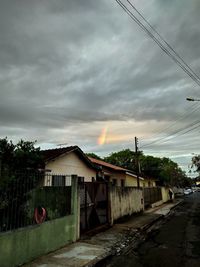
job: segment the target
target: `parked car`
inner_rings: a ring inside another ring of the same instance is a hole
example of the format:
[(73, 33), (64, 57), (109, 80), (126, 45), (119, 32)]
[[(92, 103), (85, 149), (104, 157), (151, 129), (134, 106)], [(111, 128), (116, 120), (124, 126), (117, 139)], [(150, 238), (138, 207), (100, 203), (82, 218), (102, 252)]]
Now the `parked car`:
[(188, 195), (194, 192), (193, 191), (191, 188), (190, 188), (186, 188), (188, 189), (184, 189), (184, 195)]

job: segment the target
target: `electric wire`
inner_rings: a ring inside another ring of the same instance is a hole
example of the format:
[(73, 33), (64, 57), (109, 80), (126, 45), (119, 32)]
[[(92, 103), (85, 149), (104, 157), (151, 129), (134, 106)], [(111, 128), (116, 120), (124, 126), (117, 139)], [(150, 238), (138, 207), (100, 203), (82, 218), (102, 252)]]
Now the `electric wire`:
[[(162, 134), (166, 132), (163, 132), (172, 128), (177, 124), (175, 123), (182, 121), (184, 119), (188, 118), (196, 111), (200, 108), (200, 106), (198, 106), (198, 107), (194, 109), (186, 116), (181, 116), (180, 119), (178, 119), (170, 125), (162, 130), (163, 131), (161, 131), (157, 134)], [(174, 135), (174, 133), (170, 133), (169, 135), (164, 137), (158, 138), (155, 140), (141, 146), (141, 148), (143, 148), (152, 145), (150, 144), (154, 144), (160, 141), (161, 140), (165, 139), (171, 136), (172, 135)], [(177, 129), (177, 133), (178, 132), (183, 130), (181, 127), (180, 129)], [(156, 135), (155, 133), (152, 137)], [(185, 129), (186, 126), (185, 125), (184, 128)], [(187, 127), (191, 127), (189, 126), (187, 126)]]
[(142, 14), (133, 4), (133, 3), (128, 0), (126, 0), (129, 4), (135, 11), (147, 24), (159, 37), (168, 47), (168, 48), (172, 50), (173, 52), (187, 67), (198, 80), (200, 80), (200, 78), (187, 63), (174, 49), (164, 38), (150, 23)]
[[(179, 117), (173, 122), (169, 125), (165, 127), (160, 131), (154, 132), (152, 136), (150, 137), (153, 138), (155, 136), (165, 133), (165, 131), (170, 129), (174, 127), (175, 125), (176, 127), (177, 122), (179, 122), (189, 117), (196, 111), (199, 109), (200, 109), (200, 105), (196, 104), (199, 106), (195, 107), (194, 107), (196, 103), (193, 106), (193, 108), (190, 108), (190, 111), (186, 110), (187, 111), (183, 112), (181, 116)], [(155, 140), (147, 144), (148, 145), (154, 143), (155, 141)], [(145, 143), (142, 147), (147, 145)]]
[(196, 129), (200, 127), (200, 121), (197, 123), (198, 125), (195, 124), (195, 125), (192, 126), (196, 126), (192, 128), (187, 130), (188, 131), (186, 131), (182, 133), (180, 133), (175, 136), (171, 136), (171, 138), (167, 140), (166, 140), (163, 142), (161, 143), (167, 143), (165, 142), (171, 141), (171, 139), (184, 135), (190, 132), (195, 130)]
[[(174, 49), (161, 35), (149, 22), (133, 4), (128, 0), (126, 0), (129, 4), (135, 11), (147, 24), (159, 37), (168, 47), (168, 48), (172, 50), (175, 55), (183, 62), (196, 78), (200, 80), (200, 78), (192, 69), (185, 61)], [(181, 118), (175, 121), (170, 125), (162, 130), (162, 132), (158, 133), (160, 134), (164, 133), (164, 131), (170, 129), (175, 125), (176, 125), (176, 122), (180, 121), (188, 117), (193, 113), (200, 108), (200, 106), (198, 106), (198, 107), (194, 109), (188, 114), (188, 113), (186, 110), (184, 113), (181, 117)], [(198, 126), (194, 128), (182, 134), (184, 134), (190, 132), (190, 131), (195, 129), (199, 127)], [(188, 115), (184, 116), (186, 112), (187, 114)]]
[(147, 29), (143, 23), (129, 10), (126, 5), (125, 5), (119, 0), (115, 0), (121, 7), (129, 16), (129, 17), (137, 23), (139, 27), (140, 27), (148, 34), (167, 55), (176, 62), (176, 64), (180, 66), (187, 75), (195, 82), (200, 86), (200, 81), (196, 78), (194, 74), (192, 74), (190, 70), (185, 67), (169, 50), (155, 37), (151, 31)]
[[(154, 140), (156, 141), (153, 143), (154, 142), (150, 143), (157, 144), (161, 142), (161, 144), (163, 144), (167, 142), (171, 141), (171, 139), (176, 138), (180, 136), (195, 130), (196, 129), (200, 127), (200, 121), (196, 121), (194, 122), (188, 126), (191, 129), (185, 129), (185, 126), (184, 128), (173, 133), (169, 136), (163, 137), (163, 138), (159, 140)], [(149, 143), (148, 145), (142, 146), (140, 147), (142, 148), (149, 147), (150, 145)]]
[[(171, 139), (176, 137), (182, 135), (181, 132), (186, 130), (186, 132), (186, 133), (189, 132), (190, 130), (188, 132), (187, 130), (189, 128), (190, 128), (197, 125), (198, 124), (200, 124), (200, 123), (199, 119), (198, 121), (192, 122), (191, 124), (187, 125), (187, 129), (186, 128), (186, 126), (185, 126), (182, 128), (174, 132), (169, 135), (154, 141), (153, 141), (150, 143), (146, 145), (140, 147), (143, 148), (148, 147), (153, 144), (160, 143), (162, 140), (162, 143), (165, 143), (167, 141), (171, 140)], [(195, 128), (194, 129), (195, 129), (199, 127), (200, 125), (199, 125)], [(192, 130), (193, 130), (192, 128), (191, 131)], [(169, 140), (166, 140), (167, 139)]]
[[(141, 27), (143, 31), (145, 31), (162, 50), (172, 59), (173, 59), (176, 64), (180, 66), (187, 75), (195, 82), (199, 85), (200, 85), (200, 79), (199, 77), (191, 68), (180, 56), (164, 39), (150, 24), (138, 10), (127, 0), (127, 1), (134, 9), (143, 19), (148, 25), (159, 37), (167, 46), (167, 48), (161, 43), (151, 31), (147, 29), (143, 23), (128, 9), (120, 0), (115, 0), (120, 6), (129, 16), (131, 19), (137, 23), (139, 27)], [(193, 128), (188, 130), (184, 132), (180, 134), (185, 134), (199, 127), (199, 125), (195, 126), (195, 125), (196, 122), (191, 125), (188, 127), (194, 126)], [(163, 139), (153, 141), (151, 144), (154, 143), (159, 142), (166, 139), (171, 137), (169, 135), (168, 137), (161, 138)], [(179, 133), (184, 130), (180, 128), (177, 132), (173, 133), (173, 135)], [(173, 54), (167, 49), (169, 49), (175, 54)], [(149, 144), (144, 147), (151, 145)], [(174, 135), (173, 138), (175, 137)]]

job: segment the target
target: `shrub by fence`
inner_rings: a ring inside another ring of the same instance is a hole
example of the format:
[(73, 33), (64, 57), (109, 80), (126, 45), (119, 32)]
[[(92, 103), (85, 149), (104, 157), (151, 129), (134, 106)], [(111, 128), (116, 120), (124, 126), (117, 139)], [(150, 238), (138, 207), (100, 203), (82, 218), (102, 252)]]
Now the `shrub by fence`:
[(71, 213), (71, 186), (67, 186), (61, 187), (57, 186), (51, 187), (43, 187), (44, 176), (49, 176), (52, 174), (45, 174), (40, 172), (26, 171), (27, 172), (13, 174), (7, 183), (1, 184), (0, 189), (0, 232), (3, 232), (20, 228), (25, 227), (29, 225), (35, 224), (34, 213), (35, 208), (41, 207), (45, 208), (46, 212), (46, 220), (50, 220), (64, 216)]
[[(0, 234), (0, 267), (11, 267), (20, 266), (24, 263), (31, 261), (37, 257), (55, 250), (77, 240), (79, 237), (79, 221), (78, 217), (79, 211), (78, 182), (77, 176), (75, 174), (71, 180), (71, 187), (70, 192), (68, 187), (41, 187), (45, 176), (43, 175), (36, 188), (25, 182), (23, 186), (19, 189), (18, 185), (16, 188), (12, 187), (4, 193), (4, 205), (1, 204), (1, 215), (4, 214), (4, 225), (0, 216), (1, 223), (1, 227), (4, 226), (3, 230)], [(48, 220), (41, 224), (34, 224), (32, 216), (33, 207), (38, 204), (45, 205), (47, 212), (47, 216)], [(23, 215), (23, 220), (23, 224), (17, 222), (22, 220), (18, 215)], [(13, 214), (15, 208), (23, 211), (19, 212), (17, 211)], [(26, 222), (26, 226), (33, 224), (35, 225), (27, 227), (22, 227)], [(66, 210), (68, 213), (70, 208), (70, 214), (66, 215)], [(63, 206), (65, 201), (67, 207)], [(69, 196), (71, 196), (71, 199), (69, 203)], [(13, 187), (16, 183), (12, 183)], [(60, 200), (62, 204), (59, 206)], [(15, 219), (15, 223), (11, 222)], [(10, 218), (5, 216), (10, 215)], [(1, 188), (1, 192), (3, 192), (2, 187)], [(10, 231), (14, 229), (16, 231)]]

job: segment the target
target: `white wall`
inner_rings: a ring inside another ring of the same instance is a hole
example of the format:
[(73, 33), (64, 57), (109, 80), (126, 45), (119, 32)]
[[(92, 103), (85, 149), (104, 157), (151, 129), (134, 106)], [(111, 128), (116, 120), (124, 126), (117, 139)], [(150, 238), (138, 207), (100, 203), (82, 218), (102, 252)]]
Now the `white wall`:
[[(75, 152), (71, 152), (71, 153), (64, 155), (61, 156), (55, 159), (46, 164), (45, 169), (51, 170), (52, 175), (53, 174), (70, 175), (75, 175), (84, 177), (84, 179), (87, 183), (88, 182), (92, 181), (92, 177), (94, 177), (96, 180), (96, 170), (93, 169), (87, 166), (85, 162), (80, 159)], [(47, 178), (45, 181), (45, 185), (48, 185), (49, 181), (47, 184)]]
[(131, 215), (134, 213), (136, 213), (144, 210), (143, 190), (132, 187), (124, 187), (124, 188), (113, 186), (114, 187), (110, 187), (110, 197), (111, 217), (111, 224), (116, 220), (123, 217), (127, 215)]
[[(169, 188), (167, 187), (161, 187), (162, 199), (162, 200), (164, 203), (170, 200), (169, 192)], [(174, 193), (172, 197), (174, 200)]]

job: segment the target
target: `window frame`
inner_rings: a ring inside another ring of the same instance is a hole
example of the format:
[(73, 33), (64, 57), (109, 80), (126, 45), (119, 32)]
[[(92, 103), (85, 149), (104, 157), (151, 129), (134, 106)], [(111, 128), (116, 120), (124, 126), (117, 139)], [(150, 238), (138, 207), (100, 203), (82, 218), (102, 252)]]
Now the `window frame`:
[[(61, 186), (66, 186), (66, 176), (64, 175), (52, 175), (52, 186), (55, 187), (59, 187), (57, 186), (63, 187)], [(56, 180), (57, 179), (59, 180)]]

